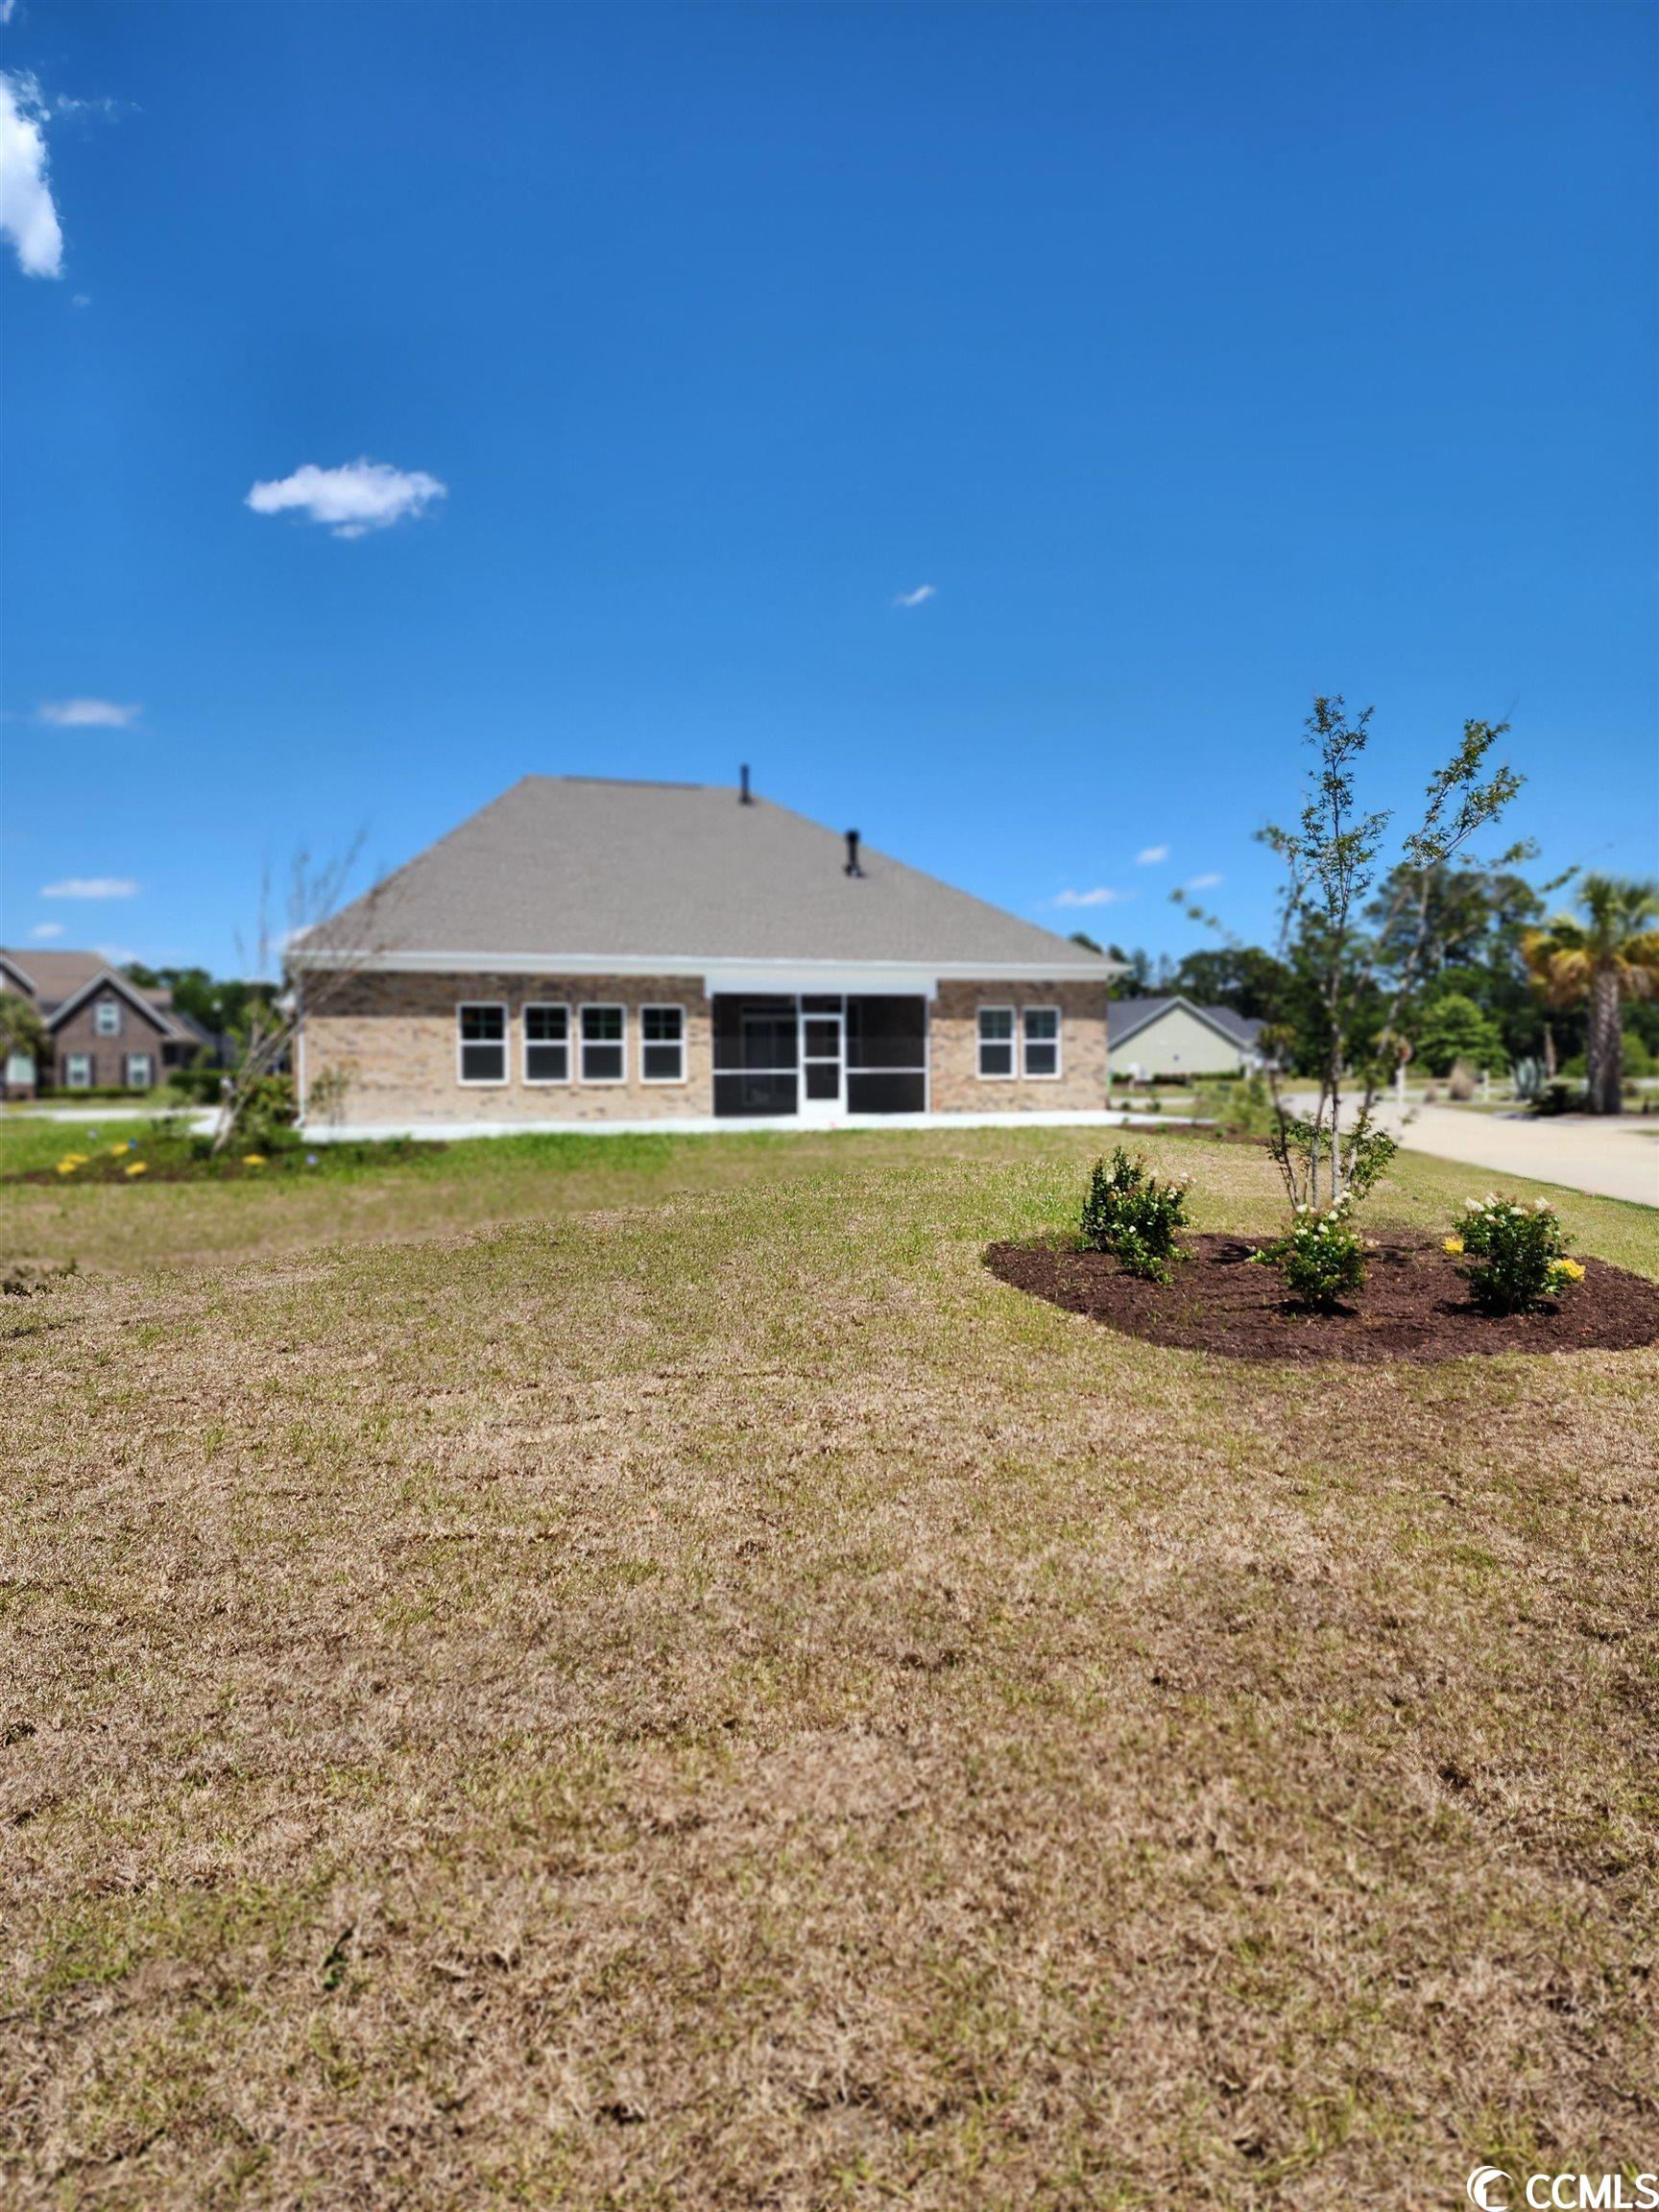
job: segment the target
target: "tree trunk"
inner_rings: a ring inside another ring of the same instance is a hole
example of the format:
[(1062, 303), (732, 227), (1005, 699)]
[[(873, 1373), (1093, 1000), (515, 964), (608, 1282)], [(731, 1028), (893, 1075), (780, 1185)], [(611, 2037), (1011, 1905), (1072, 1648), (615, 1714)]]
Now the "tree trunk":
[(1543, 1061), (1546, 1080), (1553, 1081), (1557, 1073), (1557, 1058), (1551, 1023), (1547, 1020), (1543, 1025)]
[(1589, 1111), (1599, 1114), (1618, 1114), (1621, 1110), (1622, 1048), (1621, 1007), (1618, 976), (1610, 967), (1596, 974), (1592, 991), (1587, 1053)]

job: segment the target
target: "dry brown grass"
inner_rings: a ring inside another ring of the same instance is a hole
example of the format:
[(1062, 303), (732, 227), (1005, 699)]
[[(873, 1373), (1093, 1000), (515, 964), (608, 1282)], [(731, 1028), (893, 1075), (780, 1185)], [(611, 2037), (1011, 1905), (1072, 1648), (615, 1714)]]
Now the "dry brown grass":
[[(59, 2205), (1066, 2206), (1452, 2204), (1471, 2165), (1651, 2163), (1659, 2128), (1653, 2023), (1658, 1353), (1309, 1373), (1219, 1363), (1113, 1335), (1021, 1297), (980, 1267), (983, 1243), (1055, 1223), (1073, 1201), (1088, 1139), (1033, 1135), (819, 1147), (740, 1183), (445, 1239), (80, 1284), (3, 1314), (5, 1485), (0, 2168), (14, 2201)], [(1274, 1199), (1259, 1155), (1180, 1148), (1203, 1179), (1200, 1227), (1264, 1225)], [(1584, 1246), (1659, 1273), (1650, 1219), (1599, 1201), (1562, 1200)], [(1433, 1219), (1459, 1179), (1410, 1160), (1379, 1213)]]

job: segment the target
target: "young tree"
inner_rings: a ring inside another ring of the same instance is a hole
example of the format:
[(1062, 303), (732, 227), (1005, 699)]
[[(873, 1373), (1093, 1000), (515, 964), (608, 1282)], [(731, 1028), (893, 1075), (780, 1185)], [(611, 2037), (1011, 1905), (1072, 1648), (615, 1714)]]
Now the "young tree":
[(50, 1040), (45, 1025), (34, 1004), (19, 994), (0, 991), (0, 1096), (7, 1095), (10, 1088), (9, 1064), (13, 1055), (33, 1062), (37, 1081), (51, 1058)]
[(1507, 1062), (1503, 1038), (1497, 1026), (1475, 1000), (1458, 990), (1440, 991), (1423, 1004), (1412, 1025), (1413, 1057), (1434, 1077), (1447, 1076), (1460, 1060), (1479, 1071), (1502, 1067)]
[(1593, 874), (1585, 877), (1577, 896), (1583, 918), (1564, 913), (1527, 937), (1525, 957), (1538, 992), (1547, 1004), (1565, 1007), (1588, 1002), (1587, 1101), (1591, 1113), (1617, 1114), (1621, 1109), (1623, 1003), (1646, 999), (1659, 991), (1659, 930), (1650, 926), (1659, 916), (1659, 885)]

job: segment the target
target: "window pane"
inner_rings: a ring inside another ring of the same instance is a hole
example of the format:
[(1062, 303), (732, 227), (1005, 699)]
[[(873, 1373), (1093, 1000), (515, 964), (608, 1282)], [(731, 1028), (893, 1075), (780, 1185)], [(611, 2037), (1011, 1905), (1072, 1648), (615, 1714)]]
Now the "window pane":
[(980, 1009), (978, 1018), (980, 1038), (984, 1042), (1011, 1040), (1013, 1035), (1013, 1014), (1011, 1009)]
[(531, 1004), (524, 1008), (525, 1032), (527, 1040), (534, 1043), (562, 1044), (566, 1040), (568, 1029), (568, 1011), (564, 1005)]
[(978, 1070), (982, 1076), (1007, 1076), (1013, 1073), (1013, 1048), (1011, 1044), (981, 1043)]
[(642, 1036), (646, 1043), (678, 1044), (682, 1037), (684, 1026), (684, 1010), (677, 1006), (645, 1008), (641, 1015)]
[(582, 1032), (585, 1043), (620, 1042), (623, 1034), (623, 1011), (620, 1007), (607, 1006), (589, 1006), (582, 1009)]
[(1049, 1042), (1054, 1040), (1058, 1033), (1058, 1014), (1056, 1009), (1028, 1009), (1024, 1015), (1025, 1034), (1029, 1042)]
[(682, 1047), (678, 1044), (648, 1045), (642, 1047), (642, 1073), (646, 1081), (678, 1081), (683, 1079), (684, 1068)]
[(464, 1043), (461, 1049), (461, 1079), (465, 1082), (502, 1082), (506, 1077), (504, 1044)]
[(1025, 1072), (1029, 1077), (1054, 1076), (1058, 1071), (1058, 1047), (1052, 1044), (1028, 1044), (1025, 1052)]
[(568, 1046), (565, 1044), (531, 1044), (526, 1046), (525, 1062), (526, 1079), (532, 1082), (546, 1082), (563, 1083), (568, 1080)]
[(492, 1042), (505, 1040), (505, 1009), (497, 1004), (464, 1004), (459, 1009), (460, 1032), (463, 1040), (469, 1042)]

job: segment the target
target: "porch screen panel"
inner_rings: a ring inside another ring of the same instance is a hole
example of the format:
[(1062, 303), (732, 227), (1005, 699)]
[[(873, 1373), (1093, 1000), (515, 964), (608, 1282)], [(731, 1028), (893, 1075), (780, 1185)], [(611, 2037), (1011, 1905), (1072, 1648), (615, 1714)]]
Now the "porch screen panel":
[(791, 1116), (798, 1112), (798, 1023), (795, 998), (720, 995), (713, 999), (714, 1110), (717, 1117)]
[(847, 1100), (849, 1112), (864, 1114), (921, 1113), (926, 1108), (927, 1011), (926, 999), (920, 997), (849, 997), (846, 1002), (847, 1033)]

